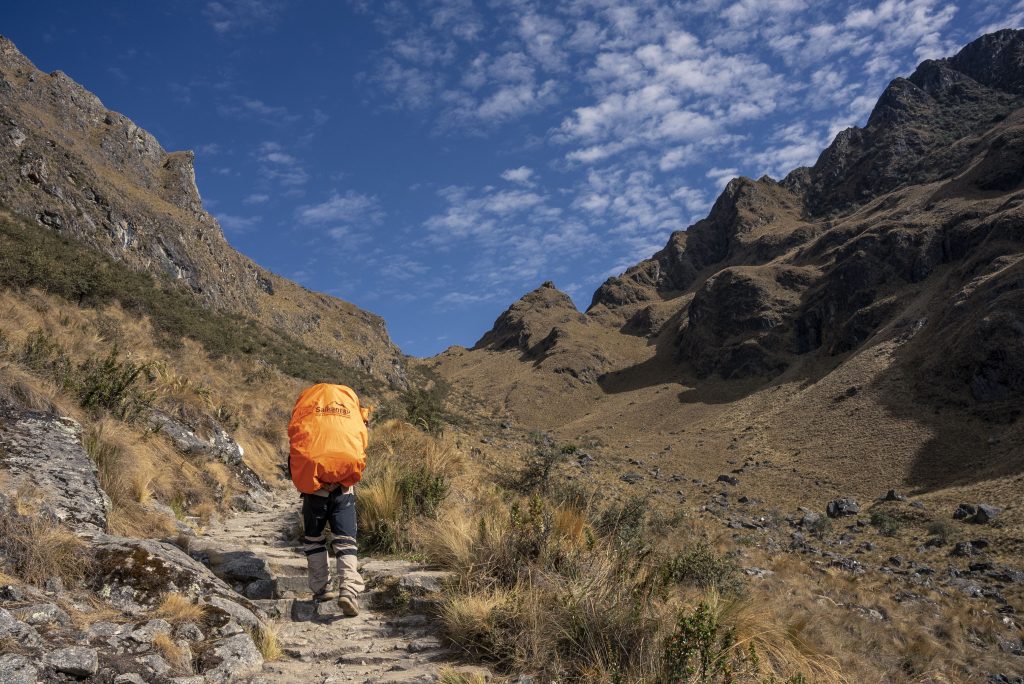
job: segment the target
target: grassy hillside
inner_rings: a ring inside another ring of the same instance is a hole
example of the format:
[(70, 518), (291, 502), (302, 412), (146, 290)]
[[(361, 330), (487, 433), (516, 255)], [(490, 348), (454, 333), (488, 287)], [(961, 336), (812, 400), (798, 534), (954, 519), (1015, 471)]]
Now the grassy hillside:
[(362, 370), (342, 365), (337, 360), (311, 349), (284, 331), (276, 330), (239, 315), (214, 311), (198, 306), (194, 298), (171, 282), (132, 270), (122, 263), (44, 228), (30, 225), (6, 212), (0, 211), (0, 286), (19, 289), (38, 288), (81, 306), (95, 307), (117, 302), (128, 314), (149, 317), (159, 346), (169, 349), (180, 346), (182, 339), (190, 339), (200, 343), (211, 357), (261, 359), (288, 375), (311, 382), (323, 381), (349, 385), (364, 393), (381, 392), (382, 383)]

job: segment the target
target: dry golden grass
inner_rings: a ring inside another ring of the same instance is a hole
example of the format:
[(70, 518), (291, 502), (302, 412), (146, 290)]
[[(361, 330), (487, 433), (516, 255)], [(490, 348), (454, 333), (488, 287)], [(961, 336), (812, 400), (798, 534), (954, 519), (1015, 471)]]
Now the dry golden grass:
[(451, 667), (445, 667), (439, 671), (437, 680), (438, 684), (486, 684), (487, 680), (482, 674), (471, 672), (463, 672)]
[(176, 593), (167, 593), (153, 612), (154, 617), (159, 617), (176, 626), (186, 623), (201, 623), (205, 617), (207, 610), (205, 606), (195, 603), (186, 596)]
[(273, 622), (263, 622), (260, 627), (253, 630), (251, 635), (255, 644), (259, 650), (265, 661), (271, 662), (283, 658), (283, 652), (279, 644), (278, 628)]
[(159, 633), (153, 637), (153, 646), (162, 658), (178, 672), (184, 674), (192, 674), (193, 670), (192, 664), (186, 651), (174, 641), (172, 637), (163, 633)]
[(40, 585), (50, 578), (56, 578), (73, 587), (86, 576), (92, 566), (87, 544), (60, 525), (40, 515), (35, 495), (27, 488), (19, 488), (13, 495), (13, 504), (11, 508), (0, 511), (0, 547), (12, 572), (25, 582)]

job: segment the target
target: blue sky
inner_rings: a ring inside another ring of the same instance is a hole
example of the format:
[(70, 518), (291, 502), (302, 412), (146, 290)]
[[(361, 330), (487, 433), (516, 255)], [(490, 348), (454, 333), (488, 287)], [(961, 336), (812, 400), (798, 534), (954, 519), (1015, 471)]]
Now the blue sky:
[(723, 185), (735, 175), (780, 177), (796, 166), (810, 164), (839, 129), (863, 123), (886, 83), (926, 58), (946, 56), (985, 31), (1024, 25), (1024, 0), (874, 0), (858, 3), (799, 0), (636, 0), (437, 0), (409, 1), (245, 0), (87, 3), (38, 0), (6, 7), (0, 27), (41, 70), (62, 70), (157, 136), (167, 150), (194, 149), (199, 192), (234, 246), (271, 270), (385, 316), (393, 338), (408, 354), (431, 355), (451, 344), (472, 344), (510, 303), (548, 278), (572, 295), (582, 310), (601, 281), (661, 248), (669, 234), (703, 217)]

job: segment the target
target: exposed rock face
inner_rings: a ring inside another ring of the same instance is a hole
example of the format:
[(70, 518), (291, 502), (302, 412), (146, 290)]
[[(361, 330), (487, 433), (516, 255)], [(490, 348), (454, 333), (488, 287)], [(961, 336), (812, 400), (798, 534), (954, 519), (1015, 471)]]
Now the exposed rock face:
[(81, 426), (72, 419), (38, 412), (20, 411), (0, 404), (0, 466), (12, 479), (15, 486), (23, 483), (32, 485), (41, 495), (44, 511), (76, 532), (106, 531), (110, 500), (100, 487), (95, 466), (83, 447), (81, 439)]
[(124, 116), (106, 109), (100, 100), (60, 71), (47, 75), (36, 69), (7, 39), (0, 37), (0, 206), (126, 262), (134, 269), (168, 276), (192, 292), (206, 306), (250, 317), (297, 337), (315, 349), (399, 386), (404, 383), (404, 358), (389, 339), (383, 319), (346, 302), (312, 292), (261, 268), (229, 246), (216, 220), (204, 211), (195, 181), (192, 152), (165, 152), (154, 137)]

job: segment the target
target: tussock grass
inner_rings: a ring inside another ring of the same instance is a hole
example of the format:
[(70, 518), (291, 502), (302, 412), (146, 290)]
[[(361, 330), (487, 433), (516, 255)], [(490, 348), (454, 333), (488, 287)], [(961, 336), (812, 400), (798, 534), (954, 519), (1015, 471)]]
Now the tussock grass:
[(360, 542), (364, 549), (391, 553), (411, 549), (414, 520), (435, 517), (449, 492), (452, 479), (463, 469), (464, 457), (450, 436), (433, 437), (402, 421), (390, 420), (374, 426), (367, 455), (367, 470), (359, 487), (357, 502), (360, 525)]
[(31, 584), (41, 585), (49, 578), (58, 578), (68, 586), (76, 586), (87, 576), (92, 564), (87, 545), (80, 539), (62, 527), (60, 523), (49, 519), (40, 513), (36, 499), (30, 491), (23, 488), (16, 491), (10, 501), (0, 508), (0, 549), (10, 571), (22, 580)]
[(263, 622), (260, 627), (253, 630), (251, 635), (255, 644), (263, 657), (265, 661), (271, 662), (283, 658), (283, 652), (279, 644), (277, 625), (271, 622)]
[(207, 612), (207, 607), (194, 602), (184, 595), (176, 593), (167, 593), (162, 598), (152, 614), (156, 617), (161, 618), (175, 626), (191, 622), (199, 624), (203, 621)]
[(174, 668), (177, 672), (190, 675), (193, 671), (192, 663), (185, 650), (180, 646), (167, 634), (160, 633), (156, 635), (153, 640), (153, 646), (163, 659)]
[(438, 684), (486, 684), (487, 680), (480, 673), (463, 672), (450, 667), (446, 667), (441, 669), (438, 674)]

